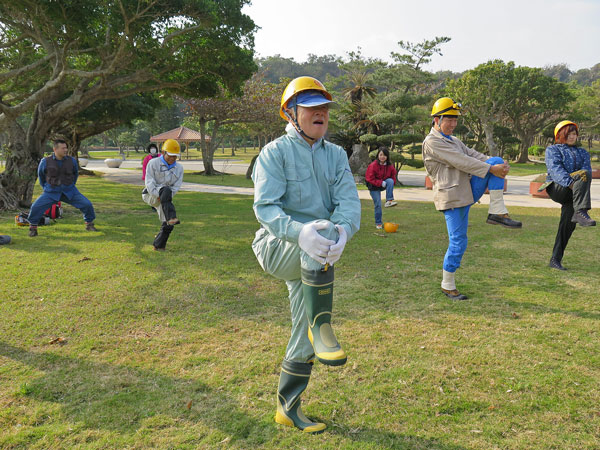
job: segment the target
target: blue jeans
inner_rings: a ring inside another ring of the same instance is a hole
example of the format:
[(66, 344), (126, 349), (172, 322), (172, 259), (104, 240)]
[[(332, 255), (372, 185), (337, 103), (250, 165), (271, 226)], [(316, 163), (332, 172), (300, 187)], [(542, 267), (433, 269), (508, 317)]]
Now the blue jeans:
[[(61, 196), (60, 201), (66, 203), (70, 204), (78, 209), (83, 213), (85, 222), (88, 223), (93, 222), (95, 218), (95, 213), (92, 203), (87, 198), (77, 191), (70, 200), (63, 194)], [(31, 207), (28, 219), (31, 225), (37, 225), (42, 217), (44, 212), (56, 202), (50, 195), (44, 192), (38, 198)]]
[[(375, 221), (376, 225), (382, 225), (382, 218), (381, 195), (381, 191), (373, 190), (369, 190), (370, 194), (372, 198), (374, 205), (374, 211)], [(393, 190), (394, 186), (394, 182), (391, 178), (385, 179), (386, 185), (385, 189), (386, 195), (386, 201), (394, 200)]]
[[(468, 241), (467, 234), (469, 210), (472, 205), (468, 205), (463, 207), (444, 210), (449, 240), (448, 248), (443, 263), (443, 269), (449, 272), (454, 272), (459, 268), (463, 256), (467, 248)], [(495, 176), (488, 172), (484, 178), (472, 176), (470, 181), (474, 202), (478, 201), (486, 190), (504, 190), (504, 179)], [(499, 157), (492, 157), (485, 162), (492, 165), (502, 164), (503, 160)]]

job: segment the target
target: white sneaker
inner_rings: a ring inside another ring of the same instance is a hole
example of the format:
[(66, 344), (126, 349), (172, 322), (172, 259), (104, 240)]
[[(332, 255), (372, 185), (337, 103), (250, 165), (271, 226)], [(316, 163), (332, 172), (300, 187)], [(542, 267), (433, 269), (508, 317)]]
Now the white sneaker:
[(383, 225), (381, 224), (376, 224), (376, 229), (382, 229), (383, 227)]
[(397, 202), (396, 202), (392, 200), (388, 201), (386, 201), (384, 205), (384, 207), (392, 207), (397, 205)]

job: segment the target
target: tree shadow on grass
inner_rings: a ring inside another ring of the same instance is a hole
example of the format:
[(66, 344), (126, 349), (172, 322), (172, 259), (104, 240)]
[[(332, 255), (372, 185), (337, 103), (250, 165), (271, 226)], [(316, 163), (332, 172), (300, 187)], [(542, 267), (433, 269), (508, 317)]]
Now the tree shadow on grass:
[[(88, 361), (81, 358), (68, 357), (49, 352), (38, 353), (0, 342), (0, 356), (19, 362), (43, 373), (22, 386), (19, 394), (36, 401), (60, 404), (65, 419), (82, 425), (89, 430), (105, 430), (122, 434), (148, 433), (166, 427), (190, 428), (200, 422), (210, 429), (226, 434), (229, 439), (227, 444), (247, 448), (256, 448), (279, 441), (290, 432), (298, 434), (297, 439), (298, 443), (310, 444), (312, 438), (296, 431), (276, 425), (272, 420), (262, 420), (240, 408), (235, 400), (223, 391), (217, 390), (196, 379), (189, 379), (167, 376), (151, 370)], [(465, 450), (465, 447), (443, 443), (437, 440), (367, 428), (356, 430), (337, 425), (328, 429), (326, 434), (346, 442), (363, 443), (370, 448), (407, 449)], [(206, 444), (211, 435), (209, 431), (205, 433), (198, 433), (197, 445)], [(323, 447), (332, 448), (332, 443)]]
[[(231, 442), (240, 441), (254, 448), (272, 439), (276, 431), (272, 424), (261, 421), (239, 408), (235, 400), (196, 379), (187, 379), (168, 376), (149, 370), (87, 361), (81, 358), (66, 357), (53, 353), (36, 353), (0, 341), (0, 355), (44, 372), (21, 389), (23, 395), (36, 400), (61, 404), (66, 418), (74, 422), (83, 423), (87, 429), (102, 429), (124, 433), (134, 433), (142, 428), (148, 428), (150, 418), (158, 416), (174, 424), (188, 423), (190, 427), (199, 422), (228, 435)], [(199, 441), (207, 437), (199, 435)]]

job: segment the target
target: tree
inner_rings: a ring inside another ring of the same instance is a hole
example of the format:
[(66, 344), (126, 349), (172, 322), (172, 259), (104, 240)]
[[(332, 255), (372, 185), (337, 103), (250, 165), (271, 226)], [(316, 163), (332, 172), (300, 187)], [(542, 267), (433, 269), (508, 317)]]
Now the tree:
[(223, 136), (219, 134), (223, 128), (234, 124), (247, 123), (271, 123), (278, 117), (279, 101), (282, 90), (279, 85), (266, 82), (261, 74), (257, 74), (246, 82), (241, 96), (237, 96), (223, 89), (218, 97), (202, 99), (193, 99), (186, 101), (193, 120), (197, 124), (202, 137), (201, 146), (204, 169), (204, 174), (208, 176), (218, 174), (213, 165), (214, 152), (219, 146)]
[(568, 106), (574, 99), (574, 95), (565, 83), (560, 82), (543, 74), (542, 68), (518, 67), (514, 70), (507, 87), (508, 95), (511, 99), (510, 106), (507, 110), (507, 119), (516, 135), (520, 141), (518, 162), (528, 162), (528, 148), (532, 145), (535, 135), (544, 129), (549, 123), (558, 121), (562, 114), (566, 111)]
[(451, 39), (446, 37), (437, 37), (432, 40), (425, 40), (418, 44), (402, 41), (398, 43), (404, 53), (391, 52), (392, 57), (397, 63), (376, 71), (373, 75), (373, 79), (376, 85), (380, 86), (382, 93), (377, 99), (378, 108), (368, 118), (375, 124), (376, 134), (380, 134), (376, 143), (388, 145), (392, 151), (396, 145), (400, 147), (421, 140), (423, 136), (418, 132), (425, 128), (420, 125), (430, 123), (429, 115), (422, 106), (430, 102), (431, 94), (430, 84), (435, 78), (431, 73), (423, 70), (423, 66), (428, 63), (435, 54), (441, 55), (440, 46)]
[(589, 86), (585, 86), (575, 89), (576, 99), (573, 109), (573, 118), (570, 120), (580, 120), (581, 129), (584, 129), (587, 134), (600, 133), (600, 79), (594, 82)]
[(514, 70), (514, 62), (505, 63), (500, 60), (494, 60), (480, 65), (473, 69), (468, 71), (459, 80), (451, 80), (446, 87), (447, 94), (455, 100), (464, 103), (463, 113), (468, 124), (478, 121), (484, 132), (486, 146), (490, 156), (499, 156), (499, 151), (494, 136), (494, 127), (500, 123), (514, 99), (510, 97), (506, 89)]
[(562, 82), (568, 82), (573, 74), (566, 64), (562, 63), (563, 64), (549, 65), (544, 67), (543, 71), (545, 75), (556, 79)]
[(216, 95), (222, 86), (234, 91), (255, 69), (252, 57), (254, 22), (240, 11), (248, 0), (189, 0), (183, 3), (178, 0), (108, 0), (101, 2), (90, 0), (21, 0), (0, 2), (0, 130), (7, 132), (9, 142), (6, 169), (0, 176), (0, 210), (30, 204), (38, 161), (42, 156), (45, 143), (53, 129), (101, 100), (122, 99), (138, 93), (158, 91), (192, 94), (198, 97)]
[(69, 118), (51, 129), (50, 135), (63, 138), (69, 143), (69, 155), (77, 158), (81, 143), (88, 138), (123, 125), (131, 127), (135, 119), (152, 119), (155, 109), (160, 105), (158, 97), (153, 93), (137, 94), (121, 99), (101, 100), (96, 102), (78, 114)]

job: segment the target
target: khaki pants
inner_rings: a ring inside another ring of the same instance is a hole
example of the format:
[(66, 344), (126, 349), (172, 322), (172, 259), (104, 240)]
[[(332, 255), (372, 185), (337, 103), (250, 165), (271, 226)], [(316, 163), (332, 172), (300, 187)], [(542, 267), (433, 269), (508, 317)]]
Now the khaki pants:
[(149, 193), (148, 193), (145, 188), (142, 192), (142, 198), (144, 202), (153, 207), (157, 210), (160, 222), (166, 222), (166, 218), (164, 214), (163, 210), (161, 206), (160, 197), (156, 197)]

